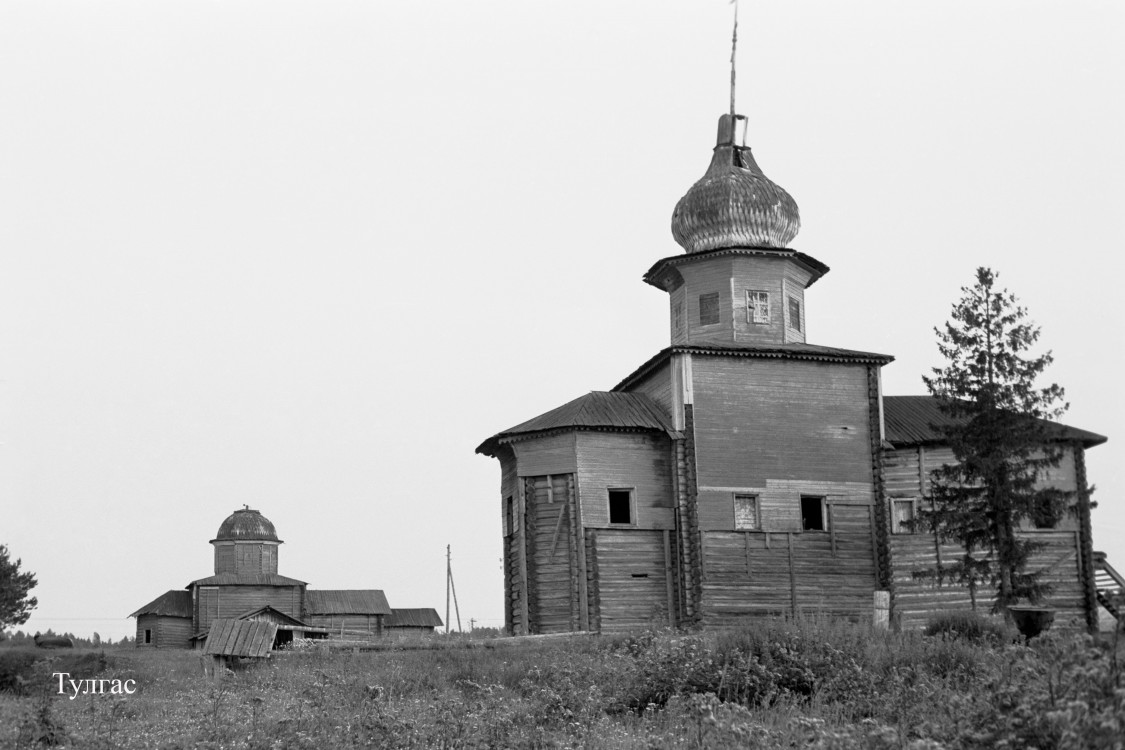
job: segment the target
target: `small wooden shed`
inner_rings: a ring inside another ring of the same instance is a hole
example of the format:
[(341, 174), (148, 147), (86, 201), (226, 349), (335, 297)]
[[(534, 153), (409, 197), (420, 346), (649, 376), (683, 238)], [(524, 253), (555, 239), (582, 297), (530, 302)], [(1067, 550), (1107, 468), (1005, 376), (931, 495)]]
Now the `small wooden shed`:
[(254, 659), (268, 658), (277, 634), (278, 626), (273, 622), (258, 620), (218, 619), (213, 621), (203, 649), (204, 655), (213, 657), (213, 665), (249, 658)]
[(382, 590), (306, 590), (304, 622), (315, 627), (326, 628), (329, 636), (348, 639), (377, 637), (383, 634), (384, 618), (392, 612)]
[(187, 648), (192, 634), (192, 594), (187, 590), (170, 590), (139, 609), (129, 616), (137, 618), (136, 646), (143, 648)]
[(395, 608), (385, 619), (384, 623), (385, 633), (392, 636), (412, 634), (432, 634), (437, 627), (445, 625), (434, 608)]

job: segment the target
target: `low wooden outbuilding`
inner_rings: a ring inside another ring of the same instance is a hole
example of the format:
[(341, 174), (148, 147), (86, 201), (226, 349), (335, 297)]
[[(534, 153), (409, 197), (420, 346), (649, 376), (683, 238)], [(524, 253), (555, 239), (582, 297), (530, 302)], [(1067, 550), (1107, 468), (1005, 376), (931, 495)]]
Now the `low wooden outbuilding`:
[(385, 633), (389, 635), (432, 634), (435, 629), (444, 625), (436, 610), (432, 608), (395, 608), (385, 619), (384, 623)]
[(383, 590), (306, 590), (304, 621), (310, 625), (327, 629), (329, 637), (350, 639), (378, 637), (383, 634), (384, 618), (392, 613)]
[(193, 631), (192, 624), (192, 593), (185, 590), (170, 590), (130, 615), (137, 618), (136, 641), (137, 647), (152, 648), (188, 648)]

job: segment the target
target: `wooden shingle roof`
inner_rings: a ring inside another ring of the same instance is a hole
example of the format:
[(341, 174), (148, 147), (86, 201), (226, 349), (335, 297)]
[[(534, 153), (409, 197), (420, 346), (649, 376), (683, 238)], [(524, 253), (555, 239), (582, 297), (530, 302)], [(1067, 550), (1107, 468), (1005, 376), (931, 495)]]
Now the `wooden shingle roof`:
[(384, 621), (384, 627), (390, 628), (399, 627), (443, 627), (443, 622), (434, 608), (428, 608), (400, 609), (396, 607)]
[(307, 590), (305, 600), (307, 615), (390, 615), (391, 610), (383, 591), (379, 590)]
[[(941, 411), (938, 399), (931, 396), (884, 396), (883, 405), (886, 440), (896, 446), (942, 443), (946, 441), (940, 431), (941, 427), (955, 424), (959, 421)], [(1078, 441), (1085, 447), (1091, 447), (1106, 442), (1107, 438), (1099, 434), (1057, 423), (1041, 420), (1048, 428), (1050, 435), (1060, 441)]]
[(501, 432), (485, 441), (477, 448), (476, 452), (493, 456), (499, 444), (517, 436), (569, 429), (581, 429), (635, 431), (653, 430), (671, 433), (673, 427), (670, 417), (661, 405), (647, 395), (636, 393), (593, 391), (534, 418)]
[(133, 613), (128, 617), (138, 617), (142, 615), (153, 615), (192, 618), (192, 599), (190, 591), (178, 590), (172, 590), (163, 594), (151, 602), (145, 605)]
[(264, 621), (229, 619), (217, 619), (212, 622), (203, 650), (205, 654), (244, 657), (267, 657), (273, 644), (278, 628), (276, 623)]

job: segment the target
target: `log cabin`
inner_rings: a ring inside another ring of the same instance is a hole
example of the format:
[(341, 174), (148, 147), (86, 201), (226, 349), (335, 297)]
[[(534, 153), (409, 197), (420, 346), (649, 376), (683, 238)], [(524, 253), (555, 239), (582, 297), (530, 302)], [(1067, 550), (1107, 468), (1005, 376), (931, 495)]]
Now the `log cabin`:
[(272, 647), (282, 646), (296, 638), (344, 638), (356, 641), (377, 638), (383, 634), (383, 619), (392, 613), (382, 590), (316, 590), (307, 588), (307, 582), (278, 574), (279, 549), (281, 544), (273, 524), (257, 510), (245, 506), (224, 520), (211, 543), (214, 549), (214, 574), (191, 582), (182, 590), (169, 591), (130, 615), (137, 618), (136, 646), (140, 648), (203, 648), (214, 621), (268, 622), (275, 633)]
[[(514, 634), (624, 630), (667, 625), (729, 626), (763, 615), (812, 612), (855, 619), (890, 618), (906, 627), (918, 627), (937, 612), (974, 606), (967, 593), (937, 582), (919, 583), (912, 574), (952, 553), (930, 535), (910, 533), (908, 521), (929, 493), (927, 470), (953, 458), (931, 426), (941, 413), (929, 397), (883, 397), (880, 368), (894, 360), (890, 355), (817, 345), (807, 339), (813, 308), (810, 288), (830, 271), (823, 262), (789, 247), (800, 226), (797, 203), (763, 174), (745, 141), (746, 118), (723, 114), (709, 168), (675, 206), (671, 232), (684, 253), (657, 260), (642, 279), (668, 295), (670, 344), (606, 392), (592, 392), (486, 439), (476, 451), (499, 460), (506, 630)], [(1049, 481), (1076, 492), (1075, 518), (1056, 529), (1025, 529), (1047, 544), (1036, 560), (1056, 589), (1048, 603), (1079, 624), (1095, 621), (1094, 561), (1083, 452), (1106, 438), (1082, 430), (1060, 427), (1068, 458)]]

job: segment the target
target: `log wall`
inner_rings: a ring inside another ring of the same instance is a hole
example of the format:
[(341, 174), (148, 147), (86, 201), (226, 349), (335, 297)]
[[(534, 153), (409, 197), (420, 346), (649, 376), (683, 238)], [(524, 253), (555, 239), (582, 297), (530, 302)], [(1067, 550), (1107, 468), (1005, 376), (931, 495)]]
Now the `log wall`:
[[(155, 615), (142, 615), (137, 618), (136, 646), (140, 648), (189, 648), (192, 634), (192, 622), (190, 618)], [(152, 630), (152, 642), (145, 644), (145, 630)]]
[(617, 529), (592, 529), (587, 532), (588, 556), (596, 561), (591, 570), (591, 585), (596, 594), (596, 625), (601, 632), (618, 632), (673, 625), (674, 596), (671, 573), (674, 563), (672, 545), (674, 535), (667, 530)]
[(529, 600), (529, 632), (535, 634), (570, 632), (580, 629), (581, 611), (577, 530), (574, 509), (575, 499), (574, 474), (525, 478), (527, 540), (526, 545)]
[[(939, 570), (939, 560), (943, 566), (955, 561), (964, 553), (957, 544), (938, 544), (932, 534), (893, 535), (890, 540), (895, 583), (893, 611), (904, 629), (923, 628), (929, 620), (941, 613), (953, 611), (969, 611), (974, 608), (969, 588), (952, 582), (915, 578), (915, 572)], [(1043, 571), (1043, 580), (1054, 589), (1042, 604), (1058, 609), (1055, 621), (1057, 626), (1085, 628), (1086, 611), (1080, 567), (1081, 563), (1078, 532), (1066, 530), (1035, 530), (1021, 532), (1022, 536), (1045, 544), (1044, 548), (1032, 556), (1028, 568), (1029, 572)], [(987, 614), (993, 606), (995, 592), (987, 587), (977, 593), (976, 610)]]
[(748, 617), (778, 614), (823, 612), (830, 615), (869, 619), (873, 612), (873, 595), (876, 588), (876, 552), (872, 529), (873, 506), (830, 503), (827, 532), (804, 532), (708, 531), (702, 532), (703, 572), (701, 614), (704, 625), (733, 626)]

